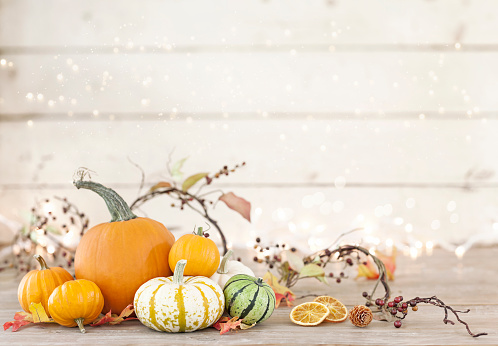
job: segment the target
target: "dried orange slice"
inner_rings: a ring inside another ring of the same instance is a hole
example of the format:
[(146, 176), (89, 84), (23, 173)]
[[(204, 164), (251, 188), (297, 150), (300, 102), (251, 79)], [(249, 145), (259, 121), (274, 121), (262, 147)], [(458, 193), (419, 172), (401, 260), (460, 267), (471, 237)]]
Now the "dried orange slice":
[(325, 305), (317, 302), (306, 302), (308, 303), (303, 303), (293, 308), (290, 314), (290, 318), (293, 323), (304, 326), (314, 326), (319, 324), (324, 321), (327, 316), (329, 315), (330, 311)]
[(342, 322), (346, 320), (348, 315), (348, 311), (345, 305), (335, 298), (328, 296), (321, 296), (314, 299), (314, 301), (322, 304), (326, 306), (330, 310), (330, 314), (325, 318), (325, 321), (330, 322), (336, 322), (334, 323)]

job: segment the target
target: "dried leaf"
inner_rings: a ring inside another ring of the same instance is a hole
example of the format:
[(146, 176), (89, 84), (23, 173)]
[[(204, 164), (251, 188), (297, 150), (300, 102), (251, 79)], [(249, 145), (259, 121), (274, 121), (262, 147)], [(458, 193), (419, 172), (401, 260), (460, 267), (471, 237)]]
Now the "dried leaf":
[(172, 178), (176, 181), (181, 181), (183, 177), (183, 172), (181, 172), (183, 165), (188, 158), (189, 157), (186, 157), (176, 162), (173, 166), (171, 170)]
[(211, 326), (212, 327), (218, 330), (221, 330), (221, 323), (224, 323), (230, 320), (230, 318), (225, 316), (222, 316), (218, 321)]
[(33, 323), (33, 322), (25, 320), (20, 320), (16, 321), (13, 321), (4, 323), (3, 328), (4, 326), (4, 331), (12, 327), (12, 332), (15, 332), (21, 327), (28, 324)]
[(290, 251), (285, 251), (285, 256), (289, 264), (289, 265), (294, 271), (298, 272), (302, 271), (300, 270), (304, 267), (304, 263), (302, 259), (302, 258)]
[(243, 330), (249, 329), (255, 326), (257, 324), (255, 323), (250, 325), (243, 323), (240, 324), (240, 329)]
[(126, 318), (129, 316), (134, 312), (134, 309), (132, 304), (130, 304), (123, 310), (119, 316), (115, 314), (112, 314), (110, 310), (107, 314), (102, 317), (101, 317), (94, 321), (91, 325), (93, 327), (102, 325), (106, 323), (110, 323), (108, 324), (113, 325), (119, 324), (124, 321), (138, 319), (133, 317)]
[(234, 193), (230, 192), (226, 194), (224, 194), (218, 199), (224, 202), (229, 208), (234, 210), (239, 213), (239, 214), (250, 222), (250, 214), (251, 206), (250, 202), (249, 202), (242, 198), (237, 196)]
[(54, 322), (53, 319), (49, 318), (44, 309), (42, 305), (39, 302), (38, 304), (32, 303), (29, 308), (32, 313), (24, 312), (16, 312), (14, 317), (14, 321), (10, 321), (3, 324), (4, 330), (6, 330), (12, 327), (12, 332), (16, 331), (21, 327), (28, 324), (32, 323), (49, 322)]
[[(386, 273), (389, 280), (394, 280), (394, 273), (396, 268), (396, 264), (395, 262), (397, 253), (395, 248), (391, 256), (385, 255), (378, 251), (377, 250), (376, 257), (383, 262), (386, 269)], [(373, 261), (369, 257), (366, 265), (362, 264), (358, 265), (358, 273), (357, 277), (364, 277), (370, 280), (374, 280), (378, 279), (379, 275), (377, 268)]]
[(238, 326), (239, 327), (242, 322), (242, 320), (238, 320), (238, 317), (234, 317), (228, 321), (224, 323), (220, 323), (221, 328), (220, 333), (220, 335), (222, 335), (228, 332), (233, 329), (234, 330), (236, 330)]
[(216, 323), (212, 325), (212, 327), (220, 331), (220, 335), (224, 334), (230, 331), (230, 330), (243, 329), (248, 329), (252, 327), (254, 325), (248, 326), (246, 325), (242, 326), (242, 321), (237, 317), (230, 318), (223, 315)]
[(32, 315), (33, 321), (34, 323), (47, 322), (52, 322), (54, 321), (50, 318), (49, 318), (46, 312), (41, 303), (31, 303), (29, 307), (29, 309)]
[(207, 176), (210, 173), (197, 173), (199, 174), (195, 174), (189, 177), (183, 182), (182, 187), (182, 191), (186, 192), (189, 189), (194, 185), (200, 180)]
[(276, 297), (276, 308), (278, 308), (282, 300), (285, 299), (287, 303), (287, 306), (292, 306), (292, 301), (294, 301), (296, 297), (294, 293), (288, 288), (278, 283), (278, 279), (269, 271), (263, 276), (263, 280), (273, 289)]
[(110, 311), (102, 317), (100, 317), (89, 325), (93, 326), (91, 327), (99, 326), (112, 321), (114, 319), (112, 316), (111, 311)]
[(299, 273), (299, 276), (304, 278), (305, 277), (315, 277), (324, 276), (325, 274), (324, 269), (316, 264), (312, 263), (311, 263), (304, 266)]
[(316, 279), (317, 279), (321, 282), (325, 284), (328, 284), (328, 282), (325, 275), (323, 276), (317, 276)]
[(154, 191), (161, 188), (168, 188), (173, 186), (168, 182), (159, 182), (150, 188), (150, 191)]
[(283, 301), (285, 300), (286, 304), (288, 307), (292, 307), (293, 306), (292, 301), (294, 301), (295, 300), (293, 296), (291, 295), (286, 295), (278, 293), (275, 293), (276, 301), (276, 306), (274, 307), (278, 308), (282, 302)]

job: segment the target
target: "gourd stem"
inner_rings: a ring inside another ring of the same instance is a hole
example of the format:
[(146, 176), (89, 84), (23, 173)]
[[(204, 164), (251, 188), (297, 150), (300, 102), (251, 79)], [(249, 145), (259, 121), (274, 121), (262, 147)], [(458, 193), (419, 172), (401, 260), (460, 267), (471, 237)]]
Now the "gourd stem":
[(173, 278), (173, 284), (182, 285), (183, 285), (183, 275), (185, 267), (188, 261), (183, 259), (178, 261), (175, 267)]
[(104, 200), (107, 206), (112, 217), (111, 222), (123, 221), (127, 221), (138, 217), (131, 211), (131, 210), (125, 201), (115, 191), (100, 184), (95, 182), (79, 180), (72, 183), (79, 189), (82, 188), (90, 190), (95, 192), (101, 196)]
[(260, 277), (258, 278), (256, 283), (259, 285), (261, 285), (263, 283), (263, 279)]
[(37, 260), (41, 267), (40, 271), (41, 270), (51, 269), (50, 268), (47, 264), (43, 257), (38, 254), (35, 254), (33, 257)]
[(84, 318), (77, 318), (79, 319), (75, 319), (75, 321), (77, 324), (81, 332), (82, 333), (86, 333), (86, 331), (83, 324)]
[(217, 271), (218, 274), (224, 274), (228, 273), (228, 270), (227, 265), (229, 260), (233, 253), (233, 252), (231, 249), (227, 251), (227, 252), (223, 257), (221, 261), (220, 265)]
[(202, 227), (198, 227), (197, 234), (199, 236), (204, 236), (203, 228)]

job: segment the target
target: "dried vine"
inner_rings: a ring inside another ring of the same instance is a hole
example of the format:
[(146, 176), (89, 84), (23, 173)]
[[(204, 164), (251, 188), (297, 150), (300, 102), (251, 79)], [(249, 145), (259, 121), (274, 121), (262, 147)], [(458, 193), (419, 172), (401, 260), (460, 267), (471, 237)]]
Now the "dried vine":
[[(202, 193), (203, 189), (212, 183), (216, 179), (234, 172), (240, 167), (245, 166), (245, 162), (236, 165), (232, 168), (225, 166), (214, 174), (204, 173), (195, 174), (185, 179), (180, 186), (173, 178), (183, 175), (180, 171), (182, 165), (185, 159), (183, 159), (173, 165), (173, 170), (168, 166), (168, 171), (172, 179), (167, 182), (160, 182), (151, 187), (147, 192), (139, 196), (131, 203), (130, 208), (133, 210), (138, 209), (151, 200), (161, 195), (166, 195), (180, 203), (172, 203), (170, 207), (176, 207), (182, 210), (187, 207), (198, 213), (208, 221), (216, 230), (220, 238), (224, 254), (228, 251), (227, 240), (218, 222), (210, 214), (210, 207), (215, 206), (216, 202), (220, 200), (227, 204), (228, 207), (238, 212), (245, 218), (250, 221), (250, 203), (241, 198), (230, 193), (226, 194), (221, 190), (218, 189)], [(199, 183), (196, 193), (189, 192), (190, 188)], [(208, 199), (211, 194), (219, 194), (218, 198), (214, 199)], [(142, 169), (137, 165), (132, 163), (142, 171), (142, 187), (144, 182), (144, 174)], [(240, 204), (248, 206), (248, 210), (240, 210)]]
[[(297, 255), (293, 255), (296, 250), (292, 248), (290, 253), (286, 253), (287, 261), (282, 261), (282, 255), (266, 256), (262, 259), (255, 256), (254, 260), (260, 263), (265, 263), (271, 269), (275, 267), (280, 277), (279, 282), (289, 288), (293, 286), (300, 279), (314, 277), (322, 282), (326, 282), (324, 268), (330, 263), (344, 262), (345, 267), (352, 266), (354, 262), (365, 265), (364, 258), (370, 259), (374, 263), (379, 275), (371, 292), (363, 292), (362, 296), (366, 299), (365, 306), (370, 307), (378, 320), (394, 322), (396, 328), (401, 327), (403, 319), (407, 316), (409, 306), (414, 311), (418, 311), (418, 304), (429, 304), (443, 308), (445, 313), (443, 323), (455, 325), (456, 323), (448, 318), (449, 312), (453, 313), (457, 321), (465, 325), (467, 332), (475, 338), (488, 333), (473, 333), (467, 323), (460, 318), (459, 313), (467, 313), (471, 310), (456, 310), (435, 296), (428, 298), (417, 297), (409, 300), (404, 300), (402, 296), (396, 297), (390, 302), (391, 290), (388, 281), (388, 273), (383, 261), (366, 248), (358, 245), (348, 245), (336, 246), (339, 239), (349, 233), (360, 230), (356, 229), (343, 234), (329, 247), (313, 253), (301, 259)], [(374, 298), (379, 285), (383, 287), (384, 291), (380, 298)], [(255, 249), (262, 252), (271, 248), (256, 245)], [(337, 279), (338, 284), (346, 275), (342, 271)], [(277, 244), (276, 249), (285, 250), (286, 245)], [(313, 275), (308, 274), (312, 271), (305, 268), (313, 268)], [(255, 242), (261, 243), (258, 237)]]

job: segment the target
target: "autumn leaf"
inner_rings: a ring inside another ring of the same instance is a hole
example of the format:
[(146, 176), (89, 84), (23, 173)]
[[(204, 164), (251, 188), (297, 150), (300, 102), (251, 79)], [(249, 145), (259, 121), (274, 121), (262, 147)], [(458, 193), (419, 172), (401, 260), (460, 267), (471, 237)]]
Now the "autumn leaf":
[(3, 326), (4, 327), (4, 331), (12, 327), (12, 332), (16, 331), (23, 326), (31, 323), (35, 323), (48, 322), (53, 323), (54, 321), (53, 319), (49, 318), (41, 303), (33, 303), (28, 307), (31, 313), (25, 312), (16, 312), (14, 317), (14, 321), (5, 322)]
[(4, 331), (12, 327), (12, 332), (16, 331), (21, 327), (30, 323), (34, 323), (33, 320), (31, 313), (23, 312), (17, 312), (14, 317), (14, 321), (12, 321), (4, 323), (3, 328), (4, 326)]
[[(234, 318), (230, 319), (227, 317), (221, 317), (212, 327), (220, 331), (220, 335), (222, 335), (230, 331), (231, 330), (242, 329), (241, 325), (242, 321), (237, 317), (232, 317)], [(243, 329), (247, 329), (249, 328), (245, 328)]]
[(275, 308), (278, 308), (282, 302), (283, 301), (285, 301), (287, 306), (290, 307), (292, 307), (293, 306), (292, 301), (294, 301), (295, 300), (293, 296), (288, 294), (286, 295), (278, 293), (275, 293), (276, 301)]
[(229, 208), (234, 210), (239, 213), (239, 214), (250, 222), (250, 214), (251, 206), (250, 202), (249, 202), (242, 198), (237, 196), (234, 193), (231, 192), (224, 194), (218, 199), (224, 202)]
[(93, 327), (102, 325), (106, 323), (110, 323), (108, 324), (113, 325), (119, 324), (124, 321), (138, 319), (133, 317), (127, 317), (130, 316), (134, 311), (134, 309), (132, 304), (130, 304), (123, 310), (119, 316), (115, 314), (112, 314), (110, 310), (107, 314), (93, 322), (91, 325)]
[(150, 191), (154, 191), (161, 188), (168, 188), (173, 186), (168, 182), (159, 182), (150, 188)]
[(246, 324), (242, 322), (240, 325), (240, 329), (243, 330), (249, 329), (255, 326), (256, 324), (257, 323), (250, 324), (252, 325)]
[(287, 306), (292, 306), (292, 301), (294, 301), (296, 297), (294, 293), (288, 288), (278, 283), (278, 279), (269, 271), (263, 276), (263, 280), (273, 289), (276, 297), (276, 308), (278, 308), (282, 300), (286, 299)]
[(290, 251), (285, 251), (285, 257), (287, 260), (289, 264), (290, 268), (297, 272), (301, 272), (300, 271), (304, 266), (304, 264), (302, 258)]
[(299, 276), (303, 278), (308, 277), (323, 277), (325, 274), (324, 269), (316, 264), (312, 263), (305, 265), (299, 272)]
[(54, 321), (50, 318), (49, 318), (46, 312), (41, 303), (31, 303), (29, 307), (29, 309), (32, 315), (33, 321), (34, 323), (47, 322), (52, 322)]
[(172, 178), (176, 181), (181, 181), (183, 177), (183, 172), (181, 172), (183, 165), (188, 158), (189, 157), (186, 157), (176, 162), (173, 166), (171, 170), (171, 172)]
[(189, 177), (183, 182), (182, 187), (182, 191), (186, 192), (189, 189), (199, 181), (208, 175), (208, 173), (197, 173), (199, 174), (195, 174)]
[[(396, 264), (395, 262), (397, 253), (395, 248), (391, 256), (386, 255), (378, 251), (376, 253), (376, 257), (383, 262), (386, 270), (386, 274), (389, 280), (394, 280), (394, 273), (396, 268)], [(358, 273), (357, 277), (364, 277), (370, 280), (375, 280), (379, 278), (379, 274), (376, 266), (369, 256), (366, 264), (360, 264), (358, 267)]]

